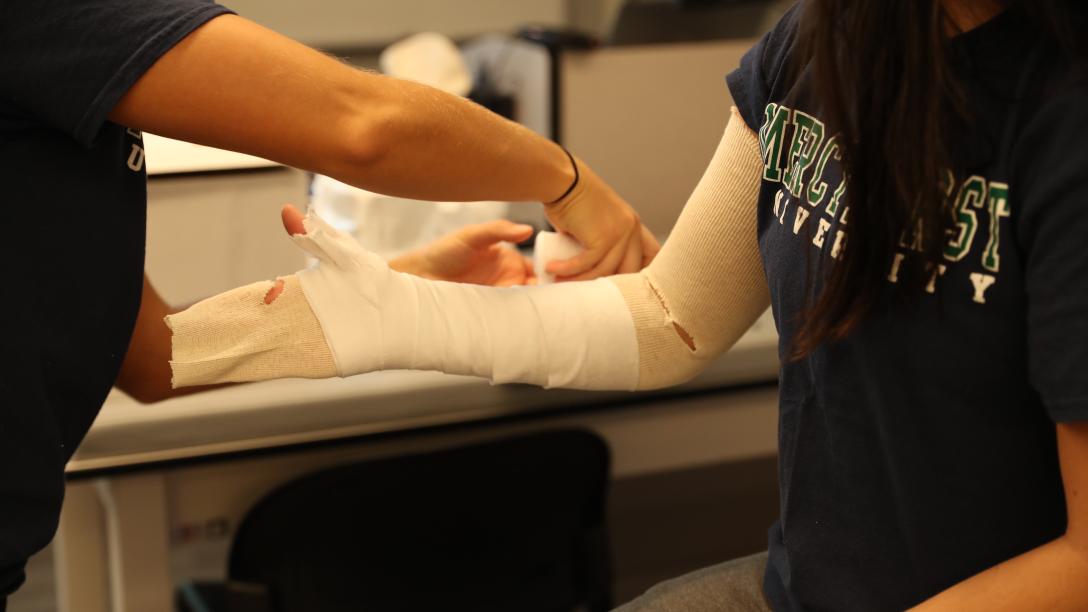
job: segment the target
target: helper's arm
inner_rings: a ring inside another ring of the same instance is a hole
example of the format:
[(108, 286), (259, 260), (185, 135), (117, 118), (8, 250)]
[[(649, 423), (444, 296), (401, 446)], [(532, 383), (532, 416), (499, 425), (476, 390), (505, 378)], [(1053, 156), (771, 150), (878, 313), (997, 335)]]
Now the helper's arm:
[(323, 377), (390, 369), (425, 369), (480, 376), (499, 382), (526, 382), (543, 386), (600, 389), (644, 389), (675, 385), (694, 376), (716, 356), (731, 347), (770, 302), (757, 247), (756, 205), (763, 167), (756, 137), (734, 110), (719, 148), (657, 259), (639, 274), (541, 287), (499, 289), (430, 281), (392, 271), (377, 257), (314, 217), (306, 219), (306, 235), (294, 236), (299, 245), (320, 260), (320, 266), (285, 279), (285, 291), (269, 305), (263, 301), (273, 282), (257, 283), (209, 300), (167, 320), (173, 329), (174, 384), (183, 385), (292, 376)]
[[(464, 99), (425, 86), (361, 71), (244, 19), (226, 14), (200, 27), (161, 57), (124, 96), (109, 116), (113, 122), (186, 141), (252, 154), (329, 176), (372, 191), (418, 199), (453, 201), (495, 200), (551, 202), (561, 197), (575, 178), (569, 157), (555, 144)], [(656, 241), (643, 229), (636, 213), (587, 167), (581, 166), (582, 189), (546, 210), (554, 225), (577, 236), (590, 252), (573, 265), (559, 268), (560, 275), (580, 274), (596, 267), (596, 275), (639, 269), (657, 250)]]

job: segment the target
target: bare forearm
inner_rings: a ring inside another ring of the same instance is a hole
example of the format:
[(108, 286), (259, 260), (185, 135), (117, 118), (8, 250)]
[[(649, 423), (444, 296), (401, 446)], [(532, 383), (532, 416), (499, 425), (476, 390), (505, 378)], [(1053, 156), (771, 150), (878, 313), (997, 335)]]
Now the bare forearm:
[(557, 145), (466, 100), (428, 87), (361, 71), (237, 16), (222, 16), (201, 27), (162, 57), (128, 92), (111, 114), (111, 119), (125, 125), (184, 140), (245, 152), (327, 175), (367, 189), (411, 198), (466, 201), (483, 199), (551, 201), (561, 196), (574, 177), (568, 158)]
[[(559, 198), (575, 178), (572, 164), (561, 148), (521, 125), (502, 118), (474, 103), (429, 87), (356, 71), (352, 76), (358, 87), (368, 93), (358, 96), (357, 120), (363, 127), (359, 130), (362, 158), (338, 171), (342, 180), (378, 191), (412, 198), (474, 201), (486, 199), (550, 202)], [(374, 115), (370, 100), (380, 100), (384, 110)]]
[(915, 608), (916, 612), (983, 612), (1013, 612), (1044, 610), (1059, 612), (1084, 610), (1088, 597), (1088, 549), (1067, 537), (1063, 537), (1007, 561), (958, 584)]

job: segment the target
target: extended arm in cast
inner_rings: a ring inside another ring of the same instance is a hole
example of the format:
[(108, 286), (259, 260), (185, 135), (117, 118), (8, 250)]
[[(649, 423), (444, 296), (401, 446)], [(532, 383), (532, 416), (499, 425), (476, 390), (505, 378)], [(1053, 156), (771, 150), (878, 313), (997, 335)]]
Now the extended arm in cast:
[(542, 386), (593, 389), (643, 389), (664, 387), (687, 381), (728, 348), (748, 329), (770, 302), (757, 247), (756, 204), (763, 169), (757, 138), (734, 110), (717, 151), (658, 257), (640, 273), (538, 287), (492, 288), (433, 281), (395, 272), (380, 258), (311, 215), (305, 220), (306, 233), (292, 238), (320, 263), (284, 280), (284, 290), (270, 305), (264, 302), (272, 282), (256, 283), (212, 298), (167, 319), (173, 333), (174, 386), (287, 377), (319, 378), (390, 369), (432, 370), (483, 377), (498, 383), (523, 382)]

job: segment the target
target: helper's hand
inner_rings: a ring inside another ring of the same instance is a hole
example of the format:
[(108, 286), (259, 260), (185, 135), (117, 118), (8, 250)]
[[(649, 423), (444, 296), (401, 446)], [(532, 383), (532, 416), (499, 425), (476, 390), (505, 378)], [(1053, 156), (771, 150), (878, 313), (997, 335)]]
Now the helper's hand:
[(641, 222), (637, 213), (588, 166), (578, 160), (579, 182), (571, 194), (556, 203), (545, 205), (548, 218), (557, 229), (574, 237), (585, 247), (585, 251), (570, 260), (548, 262), (546, 269), (557, 276), (557, 280), (586, 280), (612, 274), (637, 272), (650, 263), (660, 249), (659, 243)]
[[(395, 270), (430, 279), (493, 286), (507, 286), (536, 284), (532, 261), (502, 243), (521, 243), (532, 235), (533, 227), (504, 220), (498, 220), (479, 224), (468, 225), (391, 261), (389, 266)], [(285, 229), (292, 235), (304, 234), (303, 214), (293, 206), (287, 205), (283, 208), (282, 215)]]

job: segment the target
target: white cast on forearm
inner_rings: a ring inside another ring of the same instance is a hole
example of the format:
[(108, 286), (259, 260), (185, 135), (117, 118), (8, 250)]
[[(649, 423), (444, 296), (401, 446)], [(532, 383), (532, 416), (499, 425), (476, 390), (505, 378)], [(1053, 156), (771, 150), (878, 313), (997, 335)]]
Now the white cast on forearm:
[(632, 319), (616, 286), (604, 280), (566, 286), (495, 288), (428, 280), (391, 270), (382, 258), (361, 248), (355, 240), (312, 216), (306, 219), (306, 235), (293, 237), (299, 245), (320, 260), (317, 267), (298, 273), (299, 282), (325, 334), (340, 376), (389, 369), (433, 370), (484, 377), (498, 383), (525, 382), (547, 387), (600, 388), (607, 380), (610, 387), (635, 388), (638, 368), (636, 336)]
[(735, 111), (712, 162), (691, 197), (665, 246), (651, 265), (642, 272), (589, 282), (502, 289), (425, 280), (391, 270), (381, 258), (362, 249), (354, 240), (312, 217), (306, 220), (307, 234), (294, 240), (319, 260), (318, 267), (301, 272), (288, 280), (288, 289), (270, 306), (262, 302), (269, 283), (248, 286), (207, 300), (167, 320), (174, 332), (174, 386), (295, 376), (319, 377), (394, 369), (423, 369), (478, 376), (497, 382), (524, 382), (542, 386), (593, 389), (647, 389), (677, 384), (691, 378), (742, 335), (770, 303), (756, 240), (756, 204), (762, 169), (758, 140)]

